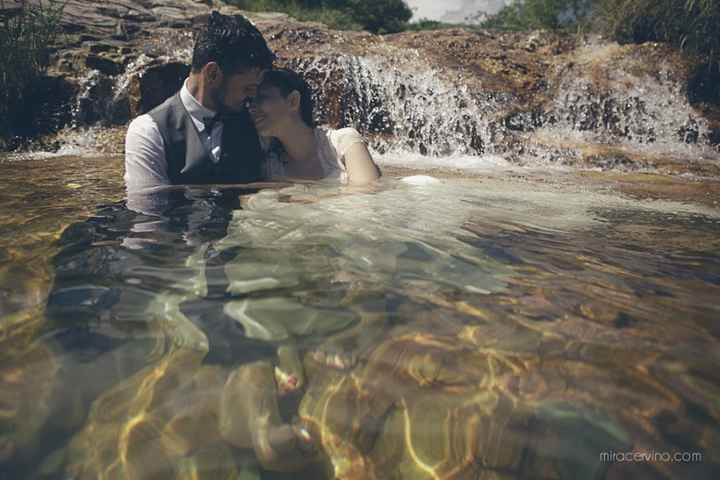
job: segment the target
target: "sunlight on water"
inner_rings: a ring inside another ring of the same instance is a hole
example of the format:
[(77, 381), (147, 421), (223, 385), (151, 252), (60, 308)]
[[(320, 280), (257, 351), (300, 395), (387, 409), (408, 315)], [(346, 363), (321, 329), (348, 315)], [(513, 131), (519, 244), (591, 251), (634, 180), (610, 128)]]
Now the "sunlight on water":
[[(13, 188), (0, 190), (0, 346), (0, 456), (7, 478), (447, 479), (452, 478), (714, 478), (720, 442), (718, 315), (720, 311), (720, 211), (709, 203), (634, 199), (580, 177), (496, 171), (473, 179), (386, 176), (377, 186), (357, 190), (316, 183), (266, 189), (197, 187), (177, 189), (146, 199), (129, 198), (133, 211), (121, 203), (96, 204), (121, 197), (121, 185), (107, 177), (120, 178), (120, 161), (74, 158), (0, 162)], [(696, 453), (702, 460), (671, 462), (659, 457), (641, 462), (611, 462), (602, 455), (632, 452)], [(669, 196), (685, 179), (661, 184)]]

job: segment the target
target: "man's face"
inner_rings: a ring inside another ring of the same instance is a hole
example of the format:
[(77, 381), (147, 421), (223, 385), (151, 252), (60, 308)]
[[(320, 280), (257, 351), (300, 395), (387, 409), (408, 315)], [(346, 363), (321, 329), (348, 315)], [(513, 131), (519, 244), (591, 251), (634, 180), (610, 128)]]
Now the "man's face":
[(259, 68), (254, 68), (243, 72), (226, 75), (223, 75), (223, 79), (218, 90), (217, 102), (226, 110), (236, 112), (242, 110), (247, 99), (256, 95), (258, 85), (262, 76), (263, 70)]

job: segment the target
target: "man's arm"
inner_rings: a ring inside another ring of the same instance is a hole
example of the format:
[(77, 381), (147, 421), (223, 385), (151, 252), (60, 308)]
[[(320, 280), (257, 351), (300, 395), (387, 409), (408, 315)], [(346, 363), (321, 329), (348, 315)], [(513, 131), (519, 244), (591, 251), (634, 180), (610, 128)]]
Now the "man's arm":
[(163, 139), (157, 125), (149, 115), (141, 115), (133, 120), (128, 127), (125, 145), (125, 171), (124, 180), (128, 192), (136, 192), (143, 189), (171, 184), (167, 172), (167, 166)]

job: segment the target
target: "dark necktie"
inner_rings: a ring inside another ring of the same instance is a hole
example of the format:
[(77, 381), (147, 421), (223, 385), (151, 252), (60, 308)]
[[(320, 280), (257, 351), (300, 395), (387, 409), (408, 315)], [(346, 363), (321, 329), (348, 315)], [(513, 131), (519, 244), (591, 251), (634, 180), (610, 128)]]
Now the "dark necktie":
[(204, 117), (202, 120), (208, 135), (211, 135), (214, 127), (217, 122), (223, 122), (222, 114), (217, 114), (211, 117)]

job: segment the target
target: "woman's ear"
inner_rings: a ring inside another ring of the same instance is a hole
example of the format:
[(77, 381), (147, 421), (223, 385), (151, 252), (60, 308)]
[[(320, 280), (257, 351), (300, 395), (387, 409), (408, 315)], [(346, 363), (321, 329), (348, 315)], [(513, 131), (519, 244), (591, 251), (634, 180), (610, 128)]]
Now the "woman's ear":
[(289, 94), (288, 99), (290, 105), (292, 109), (299, 112), (300, 111), (301, 97), (300, 93), (298, 91), (294, 91)]

